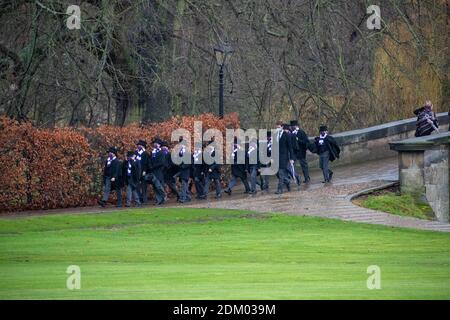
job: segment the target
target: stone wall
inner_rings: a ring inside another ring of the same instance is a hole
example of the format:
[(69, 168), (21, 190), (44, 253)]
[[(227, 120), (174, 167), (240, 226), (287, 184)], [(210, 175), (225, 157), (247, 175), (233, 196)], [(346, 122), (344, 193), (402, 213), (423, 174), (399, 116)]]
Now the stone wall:
[(424, 198), (432, 208), (437, 220), (447, 223), (449, 222), (449, 208), (450, 194), (449, 183), (450, 179), (449, 170), (449, 160), (450, 132), (446, 132), (435, 135), (403, 140), (390, 143), (390, 148), (398, 153), (399, 161), (399, 175), (401, 192), (412, 194), (417, 197)]
[(448, 146), (442, 146), (436, 150), (428, 150), (425, 152), (424, 171), (423, 175), (424, 179), (425, 195), (428, 202), (439, 221), (445, 222), (449, 222), (449, 197), (450, 193), (449, 186), (449, 147)]
[[(341, 148), (341, 155), (340, 159), (334, 162), (332, 166), (339, 166), (371, 160), (375, 160), (390, 157), (394, 157), (398, 154), (389, 148), (389, 142), (402, 140), (413, 137), (415, 132), (417, 118), (411, 118), (409, 119), (392, 122), (363, 129), (354, 130), (341, 133), (331, 133), (336, 139)], [(449, 117), (446, 112), (437, 114), (441, 132), (448, 131), (449, 127)], [(308, 153), (307, 159), (309, 160), (311, 167), (318, 167), (318, 156)], [(312, 143), (313, 138), (310, 138)]]

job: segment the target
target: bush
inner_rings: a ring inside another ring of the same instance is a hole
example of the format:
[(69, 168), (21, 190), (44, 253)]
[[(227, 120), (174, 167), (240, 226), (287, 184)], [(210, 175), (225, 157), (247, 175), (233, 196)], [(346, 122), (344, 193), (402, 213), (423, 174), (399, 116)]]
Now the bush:
[(173, 130), (183, 128), (193, 131), (194, 121), (202, 121), (204, 130), (215, 127), (224, 133), (225, 128), (237, 128), (239, 124), (238, 116), (234, 114), (227, 115), (222, 120), (209, 113), (198, 116), (174, 117), (162, 123), (152, 124), (144, 126), (135, 124), (123, 127), (101, 126), (95, 129), (86, 128), (74, 129), (66, 128), (49, 130), (37, 128), (28, 122), (20, 123), (5, 117), (0, 117), (0, 164), (2, 171), (0, 178), (0, 211), (10, 211), (32, 209), (43, 209), (72, 207), (90, 205), (95, 203), (101, 191), (102, 185), (102, 171), (106, 155), (106, 150), (111, 146), (119, 147), (119, 158), (123, 160), (127, 150), (135, 150), (138, 139), (145, 139), (149, 144), (156, 137), (169, 141)]

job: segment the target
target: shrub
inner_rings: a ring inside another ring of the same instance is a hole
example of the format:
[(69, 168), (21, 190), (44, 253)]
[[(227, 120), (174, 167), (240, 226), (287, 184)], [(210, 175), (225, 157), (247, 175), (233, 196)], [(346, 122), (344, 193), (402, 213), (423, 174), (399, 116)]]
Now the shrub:
[(239, 124), (238, 114), (228, 114), (222, 120), (209, 113), (197, 116), (174, 117), (164, 122), (146, 125), (132, 124), (124, 127), (102, 126), (95, 129), (87, 128), (72, 129), (68, 128), (56, 129), (38, 129), (28, 122), (20, 123), (5, 117), (0, 117), (0, 164), (2, 171), (0, 178), (0, 211), (8, 211), (34, 209), (46, 209), (82, 206), (94, 204), (102, 189), (102, 171), (106, 155), (106, 150), (111, 146), (119, 147), (119, 158), (123, 160), (127, 150), (135, 150), (138, 139), (145, 139), (149, 144), (156, 136), (169, 142), (172, 131), (179, 128), (185, 128), (192, 132), (195, 121), (202, 121), (204, 130), (215, 127), (224, 133), (225, 128), (237, 128)]

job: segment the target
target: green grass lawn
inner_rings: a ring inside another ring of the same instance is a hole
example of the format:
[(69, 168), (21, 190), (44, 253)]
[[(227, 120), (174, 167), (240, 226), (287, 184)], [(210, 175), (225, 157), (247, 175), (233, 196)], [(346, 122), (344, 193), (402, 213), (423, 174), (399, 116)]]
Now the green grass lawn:
[[(0, 299), (240, 299), (364, 299), (399, 298), (450, 299), (450, 234), (410, 230), (352, 223), (328, 219), (224, 210), (163, 208), (122, 211), (106, 214), (59, 215), (5, 220), (0, 220)], [(66, 270), (69, 265), (78, 265), (81, 269), (81, 289), (71, 291), (66, 288)], [(367, 290), (367, 268), (370, 264), (381, 267), (381, 290)]]
[(432, 208), (428, 204), (423, 202), (409, 194), (400, 195), (393, 192), (388, 192), (378, 195), (370, 195), (364, 199), (360, 200), (355, 200), (356, 204), (360, 205), (364, 207), (394, 214), (404, 216), (408, 216), (422, 219), (431, 220), (434, 216)]

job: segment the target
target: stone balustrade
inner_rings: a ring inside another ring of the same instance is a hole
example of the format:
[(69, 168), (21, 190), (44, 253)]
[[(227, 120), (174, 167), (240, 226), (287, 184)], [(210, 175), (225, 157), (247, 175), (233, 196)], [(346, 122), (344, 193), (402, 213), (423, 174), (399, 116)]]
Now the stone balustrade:
[(425, 197), (427, 201), (430, 205), (439, 221), (449, 223), (449, 202), (450, 198), (449, 183), (450, 179), (449, 172), (449, 158), (450, 132), (445, 132), (424, 137), (412, 138), (389, 143), (390, 149), (398, 152), (399, 166), (399, 178), (402, 193), (410, 193), (416, 196)]

